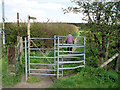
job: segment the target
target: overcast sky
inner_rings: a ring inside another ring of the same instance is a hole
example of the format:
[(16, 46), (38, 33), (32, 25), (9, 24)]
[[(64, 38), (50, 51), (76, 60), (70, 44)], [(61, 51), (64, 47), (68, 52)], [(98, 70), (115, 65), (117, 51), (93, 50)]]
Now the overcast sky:
[[(78, 23), (83, 22), (82, 19), (83, 15), (81, 14), (76, 14), (70, 13), (64, 14), (62, 8), (68, 8), (66, 7), (76, 5), (70, 2), (72, 1), (68, 0), (4, 0), (5, 4), (5, 14), (6, 22), (16, 22), (16, 15), (18, 11), (20, 14), (20, 18), (21, 20), (19, 21), (27, 21), (27, 16), (29, 15), (37, 18), (37, 21), (42, 22), (46, 22), (49, 18), (50, 22), (74, 22)], [(1, 13), (0, 14), (0, 23), (2, 20), (2, 7), (0, 10)], [(0, 0), (0, 6), (2, 6), (2, 0)]]

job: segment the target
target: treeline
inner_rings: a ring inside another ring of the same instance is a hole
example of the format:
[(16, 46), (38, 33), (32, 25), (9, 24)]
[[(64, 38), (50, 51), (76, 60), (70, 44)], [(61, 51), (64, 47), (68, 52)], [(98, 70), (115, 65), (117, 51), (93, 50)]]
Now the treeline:
[[(75, 33), (76, 31), (76, 30), (75, 26), (70, 24), (64, 23), (44, 23), (34, 22), (36, 23), (31, 23), (30, 32), (31, 37), (40, 37), (44, 38), (42, 37), (50, 38), (55, 36), (53, 35), (64, 35), (62, 36), (67, 35), (69, 34), (69, 32)], [(27, 37), (27, 23), (20, 23), (19, 27), (18, 29), (17, 23), (5, 23), (5, 27), (6, 25), (5, 29), (6, 45), (12, 45), (10, 46), (15, 45), (16, 45), (17, 41), (17, 36), (19, 31), (19, 35), (24, 38), (25, 37)], [(49, 41), (43, 41), (45, 42), (41, 41), (44, 42), (40, 44), (42, 44), (49, 43), (48, 46), (51, 45)]]

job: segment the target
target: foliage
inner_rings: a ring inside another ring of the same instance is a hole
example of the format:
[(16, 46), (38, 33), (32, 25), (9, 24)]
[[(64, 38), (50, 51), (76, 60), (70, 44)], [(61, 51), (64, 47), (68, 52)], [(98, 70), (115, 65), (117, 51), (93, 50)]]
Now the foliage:
[(73, 76), (69, 77), (62, 77), (56, 80), (55, 83), (49, 88), (118, 88), (118, 80), (119, 82), (118, 78), (118, 74), (114, 71), (110, 71), (98, 69), (86, 66), (87, 67), (80, 69), (82, 68), (78, 69), (79, 72), (80, 70), (80, 72)]
[(114, 55), (115, 53), (120, 51), (120, 47), (119, 49), (120, 43), (119, 44), (120, 38), (120, 30), (118, 22), (119, 22), (119, 11), (118, 9), (120, 2), (106, 2), (106, 0), (103, 0), (103, 2), (83, 2), (79, 0), (72, 0), (73, 3), (77, 4), (77, 7), (69, 7), (66, 9), (64, 9), (64, 12), (66, 13), (72, 12), (79, 13), (83, 12), (82, 13), (86, 16), (82, 19), (88, 21), (89, 28), (88, 31), (87, 39), (88, 43), (88, 48), (90, 55), (89, 59), (90, 58), (96, 57), (93, 59), (99, 60), (97, 61), (99, 65), (98, 66), (100, 65)]

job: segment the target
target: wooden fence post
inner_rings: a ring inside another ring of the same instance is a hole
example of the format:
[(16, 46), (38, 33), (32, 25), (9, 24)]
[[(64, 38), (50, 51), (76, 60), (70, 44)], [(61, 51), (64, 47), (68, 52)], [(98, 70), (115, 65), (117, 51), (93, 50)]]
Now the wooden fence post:
[[(22, 60), (23, 50), (23, 44), (22, 37), (18, 36), (17, 37), (17, 43), (20, 44), (18, 51), (20, 54), (19, 58), (20, 56), (20, 64), (22, 64)], [(17, 48), (18, 48), (18, 47), (17, 46)]]
[(15, 74), (16, 72), (16, 47), (14, 46), (9, 46), (8, 49), (8, 58), (7, 62), (8, 66), (7, 64), (7, 70), (8, 74)]
[(22, 65), (22, 61), (23, 49), (23, 44), (22, 37), (20, 37), (20, 62)]

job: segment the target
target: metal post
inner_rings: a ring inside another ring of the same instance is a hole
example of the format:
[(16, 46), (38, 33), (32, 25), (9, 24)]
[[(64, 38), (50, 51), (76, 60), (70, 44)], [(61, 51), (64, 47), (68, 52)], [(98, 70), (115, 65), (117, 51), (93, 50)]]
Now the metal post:
[[(5, 21), (4, 8), (4, 0), (2, 0), (2, 14), (3, 26), (2, 31), (3, 29), (3, 45), (5, 45)], [(5, 49), (5, 46), (4, 47)]]
[(19, 13), (17, 11), (17, 19), (18, 31), (18, 36), (20, 36), (19, 27)]
[[(2, 36), (1, 38), (2, 35), (0, 31), (0, 89), (2, 89)], [(1, 27), (0, 30), (1, 32)]]
[[(54, 64), (56, 64), (56, 35), (54, 35)], [(55, 70), (55, 66), (54, 65), (54, 70)], [(55, 75), (55, 71), (54, 72)]]
[(28, 40), (29, 42), (30, 34), (30, 16), (28, 14), (28, 27), (27, 32), (28, 36)]
[(59, 35), (58, 37), (58, 56), (57, 60), (58, 58), (57, 63), (57, 78), (59, 78)]
[(29, 76), (30, 74), (30, 39), (28, 39), (28, 60), (29, 72)]
[(85, 42), (86, 38), (84, 36), (84, 68), (85, 66)]
[[(63, 37), (62, 39), (62, 47), (63, 45)], [(63, 54), (63, 47), (62, 49), (62, 56)], [(62, 71), (62, 78), (63, 76), (63, 70)], [(62, 57), (62, 61), (63, 63), (63, 55)], [(63, 68), (63, 64), (62, 63), (62, 68)]]
[(29, 76), (30, 74), (30, 16), (28, 14), (28, 27), (27, 31), (28, 37), (28, 59), (29, 71)]
[(26, 81), (27, 79), (27, 42), (25, 37), (25, 69)]

